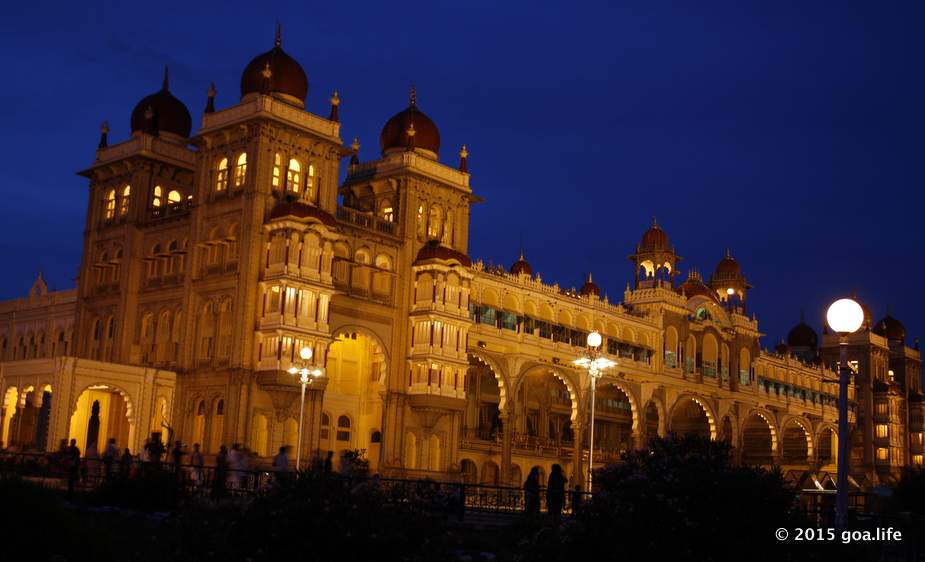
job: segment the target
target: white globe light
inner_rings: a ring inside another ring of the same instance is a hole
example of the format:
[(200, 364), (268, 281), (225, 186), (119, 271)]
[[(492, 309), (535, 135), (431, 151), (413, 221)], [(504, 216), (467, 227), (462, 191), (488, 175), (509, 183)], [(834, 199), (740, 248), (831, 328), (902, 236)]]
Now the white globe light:
[(313, 355), (313, 352), (311, 348), (306, 346), (307, 347), (302, 347), (299, 353), (301, 359), (307, 361), (311, 359)]
[(849, 334), (857, 331), (862, 325), (864, 321), (864, 312), (861, 306), (854, 299), (845, 298), (838, 300), (831, 304), (827, 311), (826, 317), (828, 324), (834, 331), (844, 334)]
[(592, 331), (594, 332), (589, 333), (587, 337), (587, 345), (592, 348), (597, 348), (601, 346), (602, 342), (602, 337), (600, 333), (596, 331)]
[(727, 294), (731, 296), (732, 295), (733, 295), (735, 291), (734, 290), (733, 288), (728, 288), (727, 290)]

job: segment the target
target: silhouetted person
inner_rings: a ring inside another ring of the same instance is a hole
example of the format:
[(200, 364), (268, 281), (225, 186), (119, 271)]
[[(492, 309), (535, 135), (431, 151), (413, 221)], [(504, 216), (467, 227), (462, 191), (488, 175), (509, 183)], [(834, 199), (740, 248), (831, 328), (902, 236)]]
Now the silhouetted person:
[(326, 458), (324, 462), (324, 474), (330, 474), (333, 470), (333, 459), (334, 451), (328, 450)]
[(68, 495), (72, 497), (78, 481), (80, 469), (80, 451), (76, 444), (76, 439), (71, 439), (70, 444), (66, 451), (68, 478)]
[(184, 454), (181, 441), (177, 440), (171, 452), (171, 458), (174, 468), (175, 473), (179, 475), (181, 470), (182, 458)]
[(110, 438), (103, 452), (102, 460), (104, 467), (105, 478), (108, 480), (111, 478), (113, 465), (119, 453), (118, 449), (116, 446), (116, 442), (115, 438)]
[(530, 471), (523, 485), (525, 502), (524, 507), (526, 513), (538, 513), (540, 508), (539, 495), (540, 482), (539, 471), (537, 467), (533, 467)]
[(273, 469), (278, 473), (284, 473), (289, 471), (289, 460), (286, 452), (287, 446), (281, 446), (277, 455), (273, 459)]
[(546, 493), (547, 509), (557, 523), (561, 515), (565, 497), (565, 485), (567, 480), (564, 476), (561, 466), (554, 463), (548, 480)]
[(192, 465), (192, 479), (197, 486), (201, 484), (203, 479), (203, 473), (204, 461), (203, 456), (200, 450), (200, 444), (196, 442), (193, 446), (193, 451), (191, 454), (190, 464)]
[(212, 482), (213, 488), (213, 497), (221, 497), (224, 493), (225, 483), (228, 473), (228, 455), (227, 448), (223, 445), (222, 445), (218, 454), (216, 457), (216, 464)]
[(120, 462), (120, 473), (122, 478), (127, 478), (130, 476), (133, 462), (133, 458), (130, 452), (129, 448), (126, 447), (121, 457)]
[(582, 488), (580, 484), (576, 484), (571, 494), (571, 511), (574, 515), (581, 507), (583, 503), (584, 499)]

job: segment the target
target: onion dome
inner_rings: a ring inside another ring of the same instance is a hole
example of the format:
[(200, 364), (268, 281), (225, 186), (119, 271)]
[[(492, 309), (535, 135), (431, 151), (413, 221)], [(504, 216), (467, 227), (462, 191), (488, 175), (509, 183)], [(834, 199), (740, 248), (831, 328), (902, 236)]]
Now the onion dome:
[(383, 155), (391, 152), (413, 150), (437, 160), (440, 147), (440, 135), (436, 124), (425, 114), (419, 110), (416, 104), (416, 91), (412, 86), (409, 106), (389, 119), (383, 127), (380, 137), (380, 145)]
[(885, 337), (890, 341), (905, 342), (905, 326), (898, 320), (889, 314), (875, 324), (877, 325), (873, 328), (873, 332), (880, 336)]
[(192, 122), (190, 114), (186, 106), (177, 98), (169, 92), (169, 82), (168, 71), (165, 67), (162, 89), (155, 93), (145, 97), (136, 105), (131, 114), (131, 133), (142, 132), (155, 135), (161, 132), (171, 133), (187, 139), (190, 135)]
[(454, 249), (441, 245), (438, 240), (430, 240), (421, 248), (416, 257), (415, 264), (426, 261), (437, 260), (447, 262), (455, 262), (463, 266), (467, 267), (471, 266), (471, 259), (465, 254)]
[(249, 94), (258, 94), (273, 95), (300, 107), (304, 107), (308, 89), (308, 81), (306, 73), (298, 62), (281, 49), (281, 30), (278, 26), (274, 47), (270, 50), (257, 56), (247, 65), (242, 74), (240, 85), (242, 99)]
[(741, 267), (731, 254), (727, 248), (726, 254), (722, 260), (717, 265), (715, 270), (713, 280), (725, 279), (735, 279), (741, 277), (742, 274)]
[(789, 354), (789, 348), (787, 343), (783, 339), (775, 345), (775, 352), (780, 355), (785, 356)]
[(531, 266), (525, 259), (523, 251), (521, 250), (519, 259), (511, 265), (510, 270), (509, 270), (511, 274), (516, 275), (524, 274), (528, 275), (532, 275), (533, 271)]
[(297, 201), (290, 202), (279, 202), (271, 211), (267, 221), (287, 219), (305, 220), (314, 220), (322, 223), (331, 228), (336, 228), (337, 222), (335, 218), (330, 214), (314, 206)]
[(591, 273), (589, 272), (585, 282), (578, 293), (582, 296), (594, 296), (599, 297), (601, 293), (599, 286), (593, 282)]
[(811, 326), (805, 323), (803, 315), (801, 313), (801, 321), (790, 330), (787, 337), (787, 344), (791, 347), (803, 347), (816, 348), (818, 344), (818, 336)]
[(687, 279), (676, 289), (678, 293), (685, 295), (689, 299), (698, 296), (704, 296), (716, 302), (717, 298), (716, 292), (703, 282), (700, 272), (692, 268), (688, 273)]
[(641, 250), (667, 250), (669, 247), (669, 242), (667, 233), (657, 225), (655, 217), (653, 217), (652, 226), (643, 234), (639, 248)]

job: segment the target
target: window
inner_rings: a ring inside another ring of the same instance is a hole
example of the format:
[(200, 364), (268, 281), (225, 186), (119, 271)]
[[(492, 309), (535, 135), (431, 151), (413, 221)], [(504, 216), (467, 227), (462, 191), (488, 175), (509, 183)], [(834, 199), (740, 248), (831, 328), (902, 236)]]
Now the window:
[(163, 191), (161, 186), (158, 185), (154, 187), (152, 202), (152, 207), (161, 207), (162, 203)]
[(122, 197), (119, 212), (120, 216), (125, 216), (128, 212), (130, 201), (131, 189), (131, 185), (125, 185), (122, 191)]
[(328, 413), (322, 412), (321, 420), (320, 439), (328, 439), (330, 430), (330, 417)]
[(923, 455), (921, 454), (913, 454), (912, 457), (912, 461), (914, 465), (921, 466), (923, 465)]
[(442, 226), (443, 216), (442, 209), (437, 205), (431, 207), (429, 214), (427, 233), (429, 239), (440, 239), (442, 232)]
[(116, 191), (113, 189), (108, 192), (105, 199), (104, 211), (104, 215), (107, 220), (113, 219), (115, 215), (116, 201)]
[(876, 459), (879, 461), (889, 461), (889, 448), (881, 447), (876, 449)]
[(337, 424), (336, 441), (350, 441), (350, 430), (351, 424), (350, 419), (345, 415), (343, 415), (338, 418)]
[(286, 190), (295, 193), (299, 193), (301, 167), (298, 161), (294, 159), (290, 159), (287, 171), (286, 184)]
[(173, 205), (178, 204), (182, 201), (182, 197), (178, 190), (171, 190), (168, 194), (167, 198), (168, 204)]
[(277, 152), (274, 157), (274, 161), (272, 182), (272, 186), (276, 188), (280, 187), (281, 173), (281, 155)]
[(417, 214), (417, 220), (418, 232), (419, 236), (423, 236), (425, 232), (426, 225), (425, 224), (425, 218), (424, 214), (425, 210), (423, 203), (418, 207)]
[(876, 404), (876, 414), (883, 416), (888, 415), (888, 405), (885, 401), (881, 401)]
[(216, 415), (220, 416), (224, 415), (224, 400), (220, 399), (217, 404), (216, 407)]
[(228, 186), (228, 158), (222, 158), (219, 162), (216, 177), (216, 184), (215, 188), (216, 192), (220, 192), (226, 190)]
[(394, 210), (390, 200), (383, 200), (380, 204), (380, 217), (384, 220), (388, 222), (394, 222)]
[(876, 424), (876, 438), (888, 438), (888, 424)]
[(314, 195), (313, 186), (314, 188), (314, 166), (309, 163), (305, 191), (307, 197), (312, 198)]
[(245, 181), (247, 165), (247, 158), (246, 153), (241, 153), (237, 159), (234, 174), (234, 187), (240, 187), (244, 185)]

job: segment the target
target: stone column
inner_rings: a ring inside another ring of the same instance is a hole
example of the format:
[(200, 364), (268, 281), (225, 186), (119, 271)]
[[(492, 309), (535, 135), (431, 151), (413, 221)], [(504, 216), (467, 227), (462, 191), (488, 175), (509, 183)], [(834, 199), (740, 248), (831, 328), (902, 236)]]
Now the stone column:
[(572, 479), (569, 483), (572, 488), (577, 484), (584, 486), (584, 479), (586, 470), (583, 461), (583, 441), (585, 437), (585, 425), (579, 422), (575, 422), (572, 427), (575, 438), (573, 449), (573, 469), (574, 473)]
[(511, 482), (513, 437), (514, 431), (514, 415), (508, 411), (501, 413), (500, 418), (502, 425), (501, 464), (500, 470), (501, 482), (504, 485), (518, 485), (521, 483), (515, 483)]
[[(325, 378), (313, 381), (306, 389), (303, 426), (302, 447), (302, 468), (310, 468), (310, 462), (313, 455), (319, 454), (321, 421), (324, 392), (329, 379)], [(333, 426), (330, 431), (337, 431)]]

